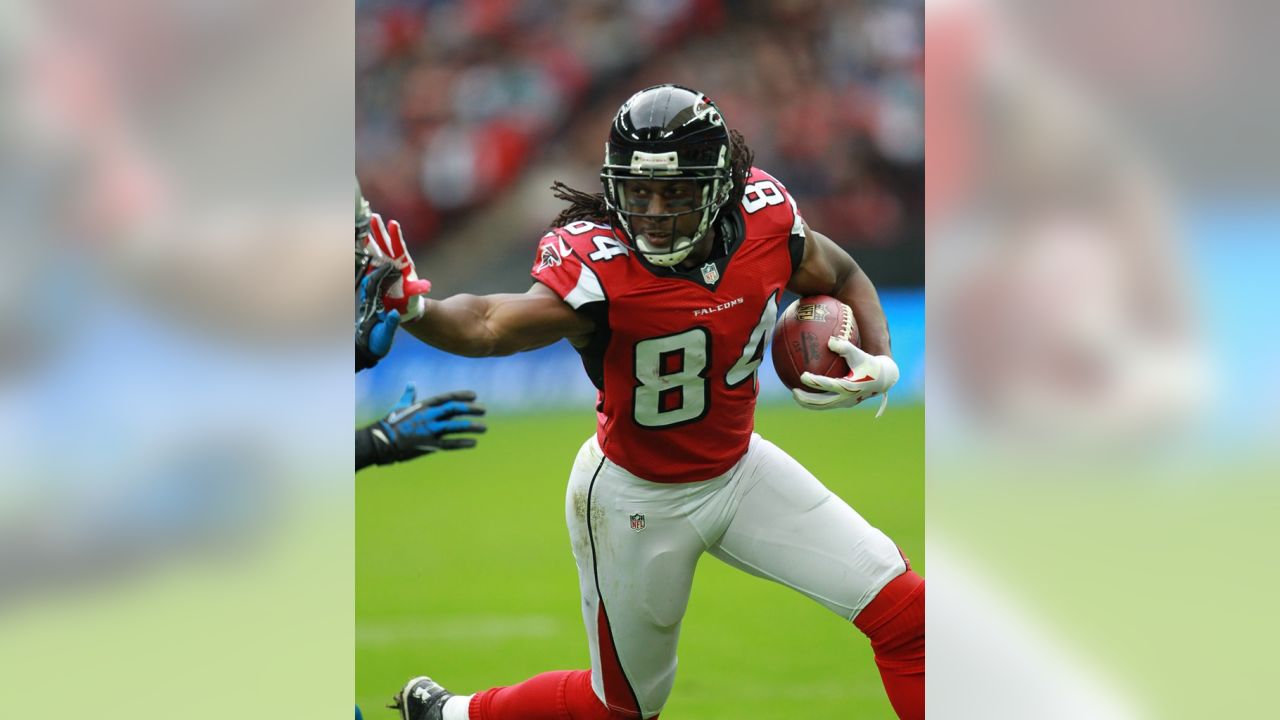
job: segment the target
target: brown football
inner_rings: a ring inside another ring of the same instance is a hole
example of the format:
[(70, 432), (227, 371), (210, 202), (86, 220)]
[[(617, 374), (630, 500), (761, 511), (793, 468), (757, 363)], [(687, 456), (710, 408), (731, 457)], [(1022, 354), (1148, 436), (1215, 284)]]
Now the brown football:
[(778, 376), (786, 387), (813, 390), (801, 382), (800, 375), (805, 372), (841, 378), (849, 373), (849, 368), (843, 357), (831, 351), (827, 343), (831, 336), (842, 337), (860, 347), (860, 336), (851, 309), (840, 301), (828, 296), (809, 296), (793, 302), (780, 317), (774, 330), (772, 345), (772, 359)]

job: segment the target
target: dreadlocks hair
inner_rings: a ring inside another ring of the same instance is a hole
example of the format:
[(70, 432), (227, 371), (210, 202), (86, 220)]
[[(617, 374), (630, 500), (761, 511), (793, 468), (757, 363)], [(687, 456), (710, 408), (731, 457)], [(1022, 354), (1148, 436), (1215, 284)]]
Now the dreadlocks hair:
[(553, 182), (551, 189), (553, 194), (556, 198), (569, 203), (569, 207), (562, 210), (551, 223), (550, 228), (557, 228), (581, 220), (585, 220), (596, 223), (609, 224), (609, 213), (603, 193), (592, 194), (572, 188), (558, 180)]
[[(581, 220), (610, 225), (612, 219), (602, 192), (593, 194), (572, 188), (559, 181), (555, 181), (550, 188), (554, 197), (568, 203), (568, 207), (562, 210), (555, 218), (550, 227), (556, 228)], [(742, 134), (736, 130), (729, 130), (731, 163), (730, 164), (731, 188), (730, 198), (741, 198), (745, 190), (746, 181), (754, 162), (754, 153), (747, 144)]]

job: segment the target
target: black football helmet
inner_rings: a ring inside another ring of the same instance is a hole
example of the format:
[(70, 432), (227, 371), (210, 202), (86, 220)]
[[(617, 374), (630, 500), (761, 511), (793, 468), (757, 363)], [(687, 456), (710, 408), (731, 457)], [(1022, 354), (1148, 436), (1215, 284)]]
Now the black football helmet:
[[(706, 95), (679, 85), (664, 84), (641, 90), (623, 104), (614, 119), (606, 146), (601, 176), (606, 204), (634, 250), (655, 266), (673, 266), (683, 261), (711, 229), (719, 210), (729, 202), (732, 186), (730, 137), (721, 111)], [(629, 185), (638, 179), (648, 182), (693, 181), (696, 192), (678, 212), (646, 213), (647, 202), (631, 195)], [(642, 218), (644, 227), (654, 227), (656, 220), (670, 222), (670, 230), (661, 231), (670, 239), (664, 246), (651, 242), (637, 220)], [(697, 229), (691, 234), (677, 232), (680, 217), (699, 214)]]

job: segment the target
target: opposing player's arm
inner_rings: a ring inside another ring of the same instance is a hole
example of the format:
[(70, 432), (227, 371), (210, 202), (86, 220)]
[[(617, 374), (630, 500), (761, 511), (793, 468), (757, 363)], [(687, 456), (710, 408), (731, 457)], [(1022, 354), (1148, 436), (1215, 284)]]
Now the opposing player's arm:
[(452, 353), (472, 357), (508, 355), (549, 345), (563, 338), (579, 343), (594, 330), (593, 323), (564, 302), (555, 292), (540, 283), (536, 283), (524, 294), (496, 294), (480, 296), (461, 294), (439, 301), (428, 300), (422, 317), (401, 327), (424, 342)]
[(890, 339), (887, 322), (876, 289), (871, 281), (849, 254), (824, 235), (814, 231), (804, 223), (805, 242), (802, 262), (790, 278), (788, 289), (802, 296), (815, 295), (830, 295), (851, 307), (860, 333), (863, 350), (872, 355), (891, 355)]

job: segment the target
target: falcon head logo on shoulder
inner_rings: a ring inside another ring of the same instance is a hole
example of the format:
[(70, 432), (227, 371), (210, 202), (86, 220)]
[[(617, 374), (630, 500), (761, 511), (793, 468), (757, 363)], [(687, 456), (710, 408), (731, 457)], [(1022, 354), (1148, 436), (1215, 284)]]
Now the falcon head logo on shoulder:
[(553, 242), (542, 245), (539, 264), (535, 272), (539, 273), (546, 268), (558, 266), (562, 264), (562, 259)]

